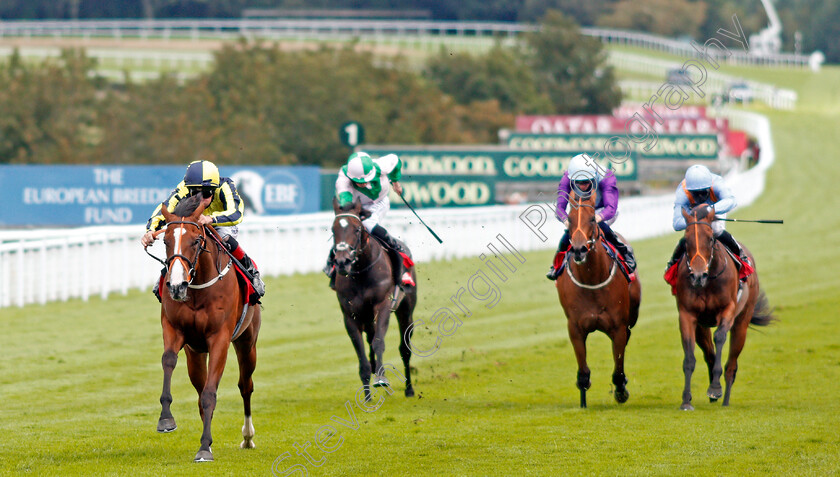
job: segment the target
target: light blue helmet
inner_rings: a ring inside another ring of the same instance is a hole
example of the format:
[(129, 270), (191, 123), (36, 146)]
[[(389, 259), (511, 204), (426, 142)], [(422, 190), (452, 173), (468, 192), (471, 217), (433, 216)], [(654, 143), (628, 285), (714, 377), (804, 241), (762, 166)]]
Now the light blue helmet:
[(692, 165), (687, 171), (685, 177), (685, 185), (687, 190), (692, 191), (708, 189), (712, 187), (714, 178), (712, 173), (707, 167), (700, 165)]
[(586, 154), (578, 154), (571, 159), (568, 166), (568, 176), (571, 181), (586, 181), (591, 180), (596, 182), (599, 180), (597, 168), (594, 161)]

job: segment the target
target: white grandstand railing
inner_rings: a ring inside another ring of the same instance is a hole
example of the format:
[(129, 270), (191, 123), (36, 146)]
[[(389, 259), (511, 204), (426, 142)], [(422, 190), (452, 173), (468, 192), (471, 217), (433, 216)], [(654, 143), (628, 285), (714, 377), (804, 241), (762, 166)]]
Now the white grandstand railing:
[[(139, 242), (144, 226), (135, 225), (64, 229), (0, 232), (0, 308), (75, 298), (87, 300), (94, 295), (106, 299), (110, 293), (126, 293), (131, 289), (149, 289), (158, 275), (161, 266), (145, 254)], [(488, 252), (487, 243), (493, 243), (500, 248), (497, 236), (501, 235), (519, 251), (551, 249), (562, 232), (560, 224), (550, 216), (550, 207), (541, 206), (548, 220), (540, 231), (549, 238), (543, 241), (519, 218), (531, 205), (451, 209), (424, 209), (422, 214), (427, 223), (444, 239), (440, 246), (408, 211), (393, 210), (387, 220), (389, 231), (406, 240), (418, 261), (445, 260), (475, 256)], [(250, 216), (240, 228), (240, 241), (257, 263), (265, 276), (273, 276), (313, 272), (322, 268), (330, 244), (331, 212), (273, 218)], [(753, 202), (763, 191), (766, 171), (774, 163), (774, 150), (769, 121), (760, 114), (726, 109), (723, 114), (730, 120), (730, 127), (743, 130), (757, 139), (761, 152), (759, 164), (748, 171), (730, 173), (726, 179), (742, 206)], [(618, 219), (613, 226), (631, 241), (671, 232), (673, 194), (659, 196), (626, 198), (620, 202)], [(159, 255), (164, 252), (159, 240), (150, 250)]]
[[(622, 89), (634, 94), (655, 94), (664, 83), (669, 71), (682, 68), (683, 63), (616, 51), (611, 51), (608, 58), (609, 63), (618, 70), (630, 71), (663, 78), (660, 82), (631, 81), (627, 80), (619, 82)], [(706, 68), (707, 77), (704, 83), (697, 87), (706, 94), (725, 93), (733, 83), (744, 83), (749, 87), (753, 99), (761, 101), (773, 108), (780, 109), (794, 109), (797, 101), (797, 94), (794, 90), (780, 89), (773, 85), (739, 78), (734, 76), (725, 74)], [(696, 68), (689, 68), (688, 72), (692, 77), (696, 77)], [(683, 86), (686, 91), (691, 88)]]
[[(331, 19), (247, 19), (157, 20), (128, 19), (124, 20), (92, 20), (8, 21), (0, 22), (0, 37), (73, 37), (92, 38), (96, 37), (158, 39), (229, 39), (237, 37), (298, 40), (317, 38), (327, 39), (382, 38), (391, 36), (410, 37), (471, 37), (511, 38), (526, 32), (535, 31), (539, 26), (523, 23), (459, 21)], [(688, 57), (698, 56), (698, 52), (688, 43), (652, 34), (614, 29), (585, 27), (580, 30), (585, 35), (596, 37), (605, 43), (627, 45)], [(735, 64), (782, 67), (814, 67), (813, 56), (788, 53), (758, 56), (741, 51), (731, 51), (725, 62)]]

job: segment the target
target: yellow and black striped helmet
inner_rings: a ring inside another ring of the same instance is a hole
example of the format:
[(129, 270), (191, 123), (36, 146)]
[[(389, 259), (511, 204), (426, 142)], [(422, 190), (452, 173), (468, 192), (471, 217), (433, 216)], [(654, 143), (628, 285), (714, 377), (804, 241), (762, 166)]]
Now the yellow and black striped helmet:
[(191, 188), (217, 188), (220, 184), (220, 177), (218, 169), (213, 163), (209, 161), (201, 160), (190, 163), (184, 177), (184, 183), (186, 187)]

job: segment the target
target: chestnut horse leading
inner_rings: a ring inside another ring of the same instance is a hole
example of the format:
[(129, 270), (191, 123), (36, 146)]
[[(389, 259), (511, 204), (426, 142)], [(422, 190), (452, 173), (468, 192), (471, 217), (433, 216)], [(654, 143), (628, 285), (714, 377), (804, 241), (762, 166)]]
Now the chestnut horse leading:
[(211, 422), (216, 403), (217, 388), (223, 373), (231, 340), (238, 358), (240, 375), (238, 384), (244, 405), (243, 448), (254, 448), (254, 429), (251, 418), (250, 398), (253, 391), (252, 375), (256, 364), (256, 343), (261, 321), (260, 306), (248, 306), (230, 256), (223, 251), (223, 246), (214, 229), (197, 224), (204, 208), (199, 194), (179, 202), (172, 214), (164, 206), (162, 210), (166, 223), (164, 242), (166, 249), (166, 293), (161, 289), (161, 321), (163, 332), (164, 350), (162, 361), (164, 375), (163, 388), (160, 400), (162, 408), (157, 428), (158, 432), (172, 432), (177, 426), (170, 410), (172, 399), (170, 389), (171, 377), (181, 349), (185, 349), (189, 378), (199, 395), (198, 406), (203, 425), (200, 448), (194, 460), (198, 462), (213, 461), (211, 442)]
[(612, 381), (615, 386), (614, 397), (618, 403), (625, 403), (630, 396), (626, 388), (627, 381), (624, 371), (625, 348), (638, 317), (641, 297), (641, 287), (638, 277), (629, 283), (622, 273), (617, 273), (618, 263), (608, 255), (602, 243), (602, 232), (595, 218), (595, 193), (589, 193), (585, 198), (572, 193), (569, 202), (570, 206), (569, 221), (571, 247), (566, 256), (567, 265), (565, 272), (555, 281), (560, 301), (567, 318), (569, 339), (573, 345), (578, 365), (577, 386), (580, 391), (580, 407), (586, 408), (586, 392), (590, 385), (590, 371), (586, 361), (586, 338), (591, 332), (600, 331), (610, 336), (615, 364)]
[[(708, 367), (710, 384), (707, 394), (711, 402), (717, 401), (721, 396), (722, 353), (728, 332), (731, 336), (730, 347), (725, 373), (726, 388), (723, 405), (728, 406), (738, 366), (737, 360), (744, 346), (749, 325), (766, 326), (775, 320), (765, 295), (760, 289), (757, 271), (748, 276), (739, 293), (739, 272), (735, 260), (714, 236), (712, 224), (715, 219), (714, 210), (704, 203), (693, 208), (690, 213), (682, 210), (687, 226), (685, 230), (686, 252), (677, 269), (676, 297), (684, 356), (683, 367), (685, 379), (681, 410), (693, 410), (690, 386), (696, 360), (694, 355), (695, 343), (699, 344)], [(751, 262), (755, 263), (751, 253), (742, 245)], [(710, 327), (717, 327), (712, 338)]]

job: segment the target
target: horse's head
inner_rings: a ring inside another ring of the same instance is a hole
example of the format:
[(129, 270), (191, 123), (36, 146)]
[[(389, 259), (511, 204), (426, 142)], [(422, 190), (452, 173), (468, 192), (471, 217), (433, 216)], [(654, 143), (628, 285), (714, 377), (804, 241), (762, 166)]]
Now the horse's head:
[(570, 211), (568, 216), (570, 235), (570, 252), (575, 262), (579, 264), (586, 260), (587, 253), (593, 248), (597, 241), (600, 233), (600, 229), (595, 218), (595, 196), (594, 192), (578, 194), (577, 190), (569, 197)]
[(714, 209), (705, 204), (699, 204), (688, 213), (683, 209), (682, 214), (686, 221), (685, 237), (689, 275), (691, 285), (696, 288), (701, 288), (706, 286), (709, 276), (710, 267), (714, 257), (714, 251), (715, 239), (712, 226), (715, 217)]
[(186, 300), (188, 286), (195, 277), (200, 253), (203, 249), (206, 241), (204, 227), (198, 224), (198, 220), (206, 206), (199, 193), (181, 201), (175, 208), (173, 212), (169, 212), (164, 204), (161, 210), (167, 224), (164, 239), (167, 257), (165, 263), (167, 268), (166, 283), (170, 296), (173, 300), (182, 302)]
[(360, 201), (357, 199), (341, 208), (335, 198), (333, 204), (336, 216), (332, 226), (334, 241), (336, 271), (340, 274), (345, 276), (349, 274), (353, 265), (362, 254), (370, 239), (362, 224), (362, 209)]

